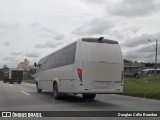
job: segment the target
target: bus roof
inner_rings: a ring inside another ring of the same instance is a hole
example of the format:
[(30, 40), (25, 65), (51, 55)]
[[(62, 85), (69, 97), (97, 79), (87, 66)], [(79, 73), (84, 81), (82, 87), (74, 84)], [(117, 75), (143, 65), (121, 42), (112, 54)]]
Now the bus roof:
[(118, 44), (118, 42), (113, 40), (105, 39), (103, 37), (95, 38), (88, 37), (86, 38), (81, 38), (74, 40), (62, 45), (55, 48), (52, 53), (49, 54), (40, 59), (39, 62), (41, 61), (45, 61), (45, 58), (51, 55), (57, 51), (75, 42), (80, 41), (93, 42), (97, 42), (98, 40), (102, 40), (101, 43), (115, 44)]

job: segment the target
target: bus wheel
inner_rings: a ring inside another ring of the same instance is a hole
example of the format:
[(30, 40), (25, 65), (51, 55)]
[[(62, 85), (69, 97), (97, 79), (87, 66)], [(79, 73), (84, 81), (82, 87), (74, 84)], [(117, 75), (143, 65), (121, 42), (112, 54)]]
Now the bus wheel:
[(42, 89), (39, 89), (38, 84), (38, 82), (36, 82), (36, 84), (37, 92), (40, 93), (42, 92)]
[(53, 95), (55, 99), (58, 99), (60, 97), (60, 93), (58, 91), (58, 87), (57, 83), (54, 83), (53, 86)]
[(89, 99), (93, 100), (96, 96), (96, 94), (86, 94), (88, 93), (84, 94), (86, 93), (82, 94), (84, 100), (85, 99)]

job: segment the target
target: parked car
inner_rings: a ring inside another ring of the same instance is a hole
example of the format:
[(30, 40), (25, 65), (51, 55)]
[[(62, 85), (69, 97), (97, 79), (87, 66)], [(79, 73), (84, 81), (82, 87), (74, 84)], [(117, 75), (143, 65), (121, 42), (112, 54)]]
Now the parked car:
[[(155, 69), (145, 69), (140, 72), (140, 76), (143, 77), (151, 76), (155, 75)], [(156, 75), (160, 75), (160, 69), (156, 69)]]

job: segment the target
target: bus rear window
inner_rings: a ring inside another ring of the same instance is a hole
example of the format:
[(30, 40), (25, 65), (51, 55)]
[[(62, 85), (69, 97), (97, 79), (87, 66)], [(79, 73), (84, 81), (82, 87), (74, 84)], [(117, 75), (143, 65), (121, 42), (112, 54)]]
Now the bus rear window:
[(83, 44), (81, 45), (83, 45), (82, 49), (83, 53), (83, 61), (92, 62), (107, 63), (121, 63), (121, 51), (119, 45), (115, 44), (108, 44), (102, 43), (104, 44), (95, 43), (83, 42)]

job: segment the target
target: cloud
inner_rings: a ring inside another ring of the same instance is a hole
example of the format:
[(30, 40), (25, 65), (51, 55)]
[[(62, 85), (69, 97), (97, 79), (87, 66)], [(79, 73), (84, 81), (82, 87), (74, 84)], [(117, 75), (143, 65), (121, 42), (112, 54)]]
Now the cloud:
[(4, 44), (4, 46), (9, 46), (10, 44), (10, 42), (9, 41), (5, 41)]
[[(148, 62), (155, 62), (155, 50), (153, 46), (149, 46), (147, 47), (143, 47), (137, 50), (131, 51), (133, 50), (128, 50), (128, 51), (124, 56), (124, 58), (128, 59), (132, 61)], [(159, 63), (160, 58), (160, 54), (158, 51), (158, 59), (157, 57), (158, 61)]]
[(97, 4), (95, 5), (99, 4), (97, 5), (102, 4), (106, 1), (104, 0), (79, 0), (81, 1), (88, 4)]
[(16, 61), (18, 60), (14, 57), (8, 56), (9, 57), (5, 57), (1, 60), (8, 61)]
[(55, 37), (55, 40), (62, 40), (64, 37), (64, 35), (60, 34), (56, 34), (58, 35), (55, 35), (54, 39)]
[(18, 30), (19, 26), (19, 24), (8, 24), (2, 23), (4, 24), (0, 23), (0, 30)]
[(139, 46), (147, 45), (148, 44), (152, 44), (147, 40), (151, 40), (154, 41), (159, 38), (160, 38), (160, 32), (152, 34), (142, 34), (141, 36), (137, 36), (131, 39), (126, 41), (123, 45), (125, 47), (133, 48)]
[[(154, 62), (155, 60), (155, 40), (159, 38), (160, 38), (160, 32), (152, 34), (144, 34), (140, 36), (135, 37), (126, 41), (122, 46), (124, 46), (121, 48), (127, 48), (127, 52), (125, 54), (124, 52), (124, 57), (128, 59), (133, 61), (136, 60), (146, 62), (152, 62), (150, 61)], [(160, 52), (158, 52), (158, 61), (160, 60)], [(153, 42), (151, 42), (147, 40), (151, 40)], [(159, 51), (160, 47), (158, 47), (158, 51)]]
[(47, 33), (48, 33), (52, 34), (53, 32), (53, 31), (39, 23), (33, 23), (28, 26), (33, 29), (38, 30), (38, 32)]
[(87, 23), (77, 28), (73, 31), (72, 32), (73, 34), (80, 35), (91, 35), (102, 34), (106, 33), (114, 26), (113, 23), (105, 18), (98, 18), (94, 19)]
[(36, 23), (32, 23), (32, 25), (31, 23), (29, 27), (34, 30), (35, 30), (35, 32), (38, 36), (42, 37), (46, 37), (57, 40), (61, 40), (65, 37), (64, 36), (63, 34), (60, 34), (52, 30), (47, 27), (43, 26), (42, 24)]
[(23, 55), (23, 52), (12, 52), (11, 55)]
[(40, 53), (36, 52), (27, 52), (26, 51), (25, 56), (30, 57), (39, 57)]
[(38, 48), (55, 48), (61, 44), (62, 44), (62, 41), (48, 41), (43, 44), (36, 44), (35, 47)]
[(109, 13), (113, 15), (120, 16), (131, 17), (135, 17), (140, 16), (138, 17), (150, 15), (154, 13), (159, 11), (160, 9), (160, 4), (155, 1), (157, 0), (122, 0), (121, 2), (117, 3), (116, 3), (110, 8)]
[(120, 30), (115, 29), (115, 30), (110, 31), (109, 35), (115, 37), (113, 38), (121, 41), (119, 42), (122, 42), (126, 40), (130, 39), (134, 36), (139, 32), (140, 28), (136, 26), (130, 26), (132, 27), (128, 27)]

